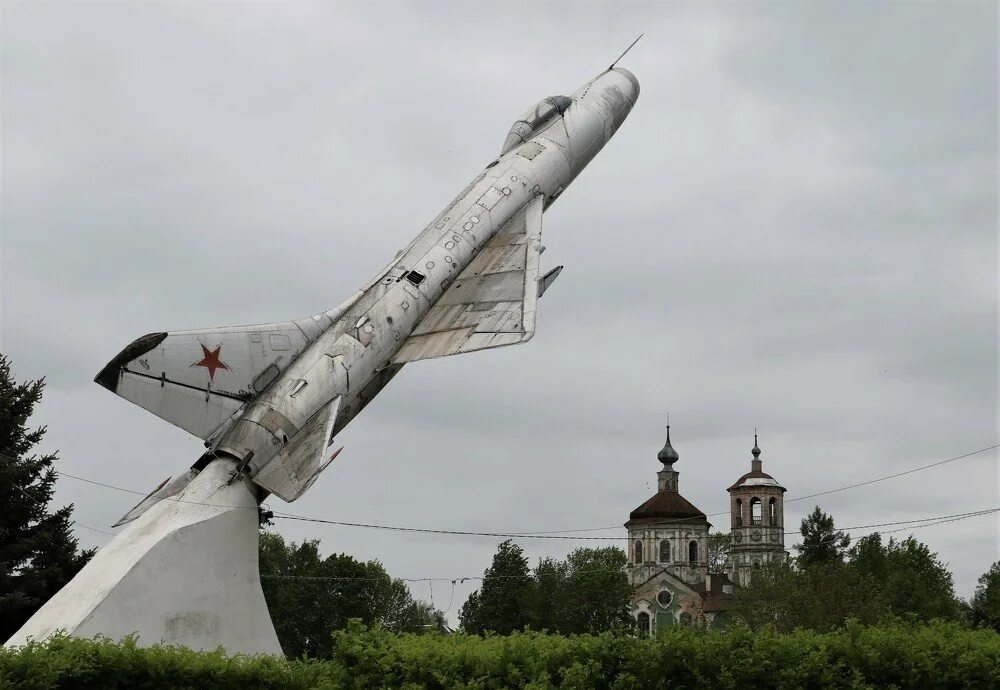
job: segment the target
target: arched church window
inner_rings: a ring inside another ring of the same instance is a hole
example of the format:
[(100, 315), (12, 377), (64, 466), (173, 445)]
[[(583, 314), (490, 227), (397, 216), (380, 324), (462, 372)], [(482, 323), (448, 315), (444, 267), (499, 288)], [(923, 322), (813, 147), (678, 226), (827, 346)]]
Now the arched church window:
[(759, 498), (755, 497), (750, 500), (751, 520), (751, 525), (762, 525), (762, 504)]
[(735, 502), (734, 521), (734, 526), (738, 527), (743, 525), (743, 503), (741, 498), (737, 498)]
[(662, 540), (659, 545), (659, 561), (663, 563), (670, 562), (671, 560), (670, 547), (671, 545), (669, 540)]
[(692, 622), (692, 615), (686, 611), (680, 614), (680, 624), (686, 626), (690, 626)]
[(638, 564), (643, 563), (643, 546), (641, 540), (636, 540), (634, 543), (634, 562)]
[(693, 540), (689, 542), (689, 564), (696, 564), (698, 561), (698, 542)]
[(637, 617), (637, 634), (641, 637), (645, 637), (649, 635), (650, 629), (650, 615), (644, 612), (640, 612)]
[(769, 501), (769, 524), (773, 526), (778, 526), (777, 513), (777, 503), (776, 498), (772, 497)]

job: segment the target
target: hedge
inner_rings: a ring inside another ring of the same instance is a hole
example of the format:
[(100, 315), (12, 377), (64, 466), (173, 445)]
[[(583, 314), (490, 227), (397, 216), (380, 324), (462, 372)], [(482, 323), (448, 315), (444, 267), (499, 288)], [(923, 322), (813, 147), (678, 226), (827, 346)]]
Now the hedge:
[(737, 625), (724, 632), (674, 627), (651, 639), (607, 635), (558, 636), (532, 632), (485, 638), (460, 634), (396, 635), (352, 623), (348, 630), (334, 632), (334, 655), (329, 660), (292, 660), (263, 656), (227, 656), (221, 651), (205, 653), (164, 645), (140, 649), (134, 641), (82, 640), (63, 637), (0, 652), (0, 688), (488, 688), (825, 688), (1000, 688), (1000, 634), (942, 621), (925, 625), (886, 624), (867, 627), (855, 623), (831, 633), (755, 631)]

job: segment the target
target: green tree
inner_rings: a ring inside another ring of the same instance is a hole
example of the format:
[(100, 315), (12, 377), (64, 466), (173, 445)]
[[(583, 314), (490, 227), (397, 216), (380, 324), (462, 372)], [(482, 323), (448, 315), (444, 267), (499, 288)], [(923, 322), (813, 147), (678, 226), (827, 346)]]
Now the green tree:
[(1000, 632), (1000, 561), (996, 561), (978, 580), (977, 587), (969, 603), (971, 621), (975, 624), (986, 626)]
[(479, 634), (490, 631), (500, 634), (507, 634), (522, 629), (531, 623), (530, 609), (534, 593), (534, 582), (529, 573), (528, 562), (521, 547), (509, 540), (500, 543), (491, 565), (484, 573), (483, 583), (477, 595), (470, 597), (463, 606), (459, 616), (463, 629), (467, 632)]
[(770, 561), (754, 572), (748, 586), (736, 590), (734, 601), (734, 614), (756, 630), (769, 624), (782, 632), (789, 632), (797, 628), (827, 631), (843, 625), (850, 618), (869, 624), (877, 622), (887, 610), (880, 588), (850, 565), (835, 561), (813, 565), (801, 570), (787, 561)]
[(287, 656), (328, 658), (332, 651), (332, 631), (346, 628), (350, 619), (359, 619), (366, 625), (378, 625), (391, 632), (422, 632), (440, 627), (444, 616), (424, 602), (414, 601), (404, 581), (391, 578), (378, 561), (362, 562), (342, 553), (321, 558), (318, 540), (287, 544), (279, 534), (261, 532), (259, 557), (262, 587), (281, 646)]
[(822, 511), (817, 505), (813, 512), (801, 521), (801, 529), (802, 543), (794, 546), (799, 553), (798, 561), (801, 567), (806, 568), (813, 565), (842, 562), (850, 544), (850, 538), (848, 534), (834, 528), (833, 518)]
[(74, 576), (92, 556), (93, 550), (80, 551), (71, 530), (73, 505), (50, 510), (48, 505), (53, 496), (57, 474), (53, 465), (58, 456), (54, 453), (40, 455), (30, 452), (44, 437), (46, 426), (28, 430), (27, 422), (41, 399), (45, 383), (43, 378), (18, 384), (13, 380), (9, 359), (0, 353), (0, 505), (4, 506), (0, 514), (0, 639), (6, 640), (44, 603)]
[(563, 603), (556, 618), (551, 622), (550, 629), (567, 634), (597, 633), (607, 631), (621, 631), (631, 627), (629, 606), (632, 589), (626, 574), (627, 555), (620, 547), (605, 547), (601, 548), (579, 548), (570, 553), (565, 562), (565, 577), (561, 599)]
[(550, 632), (562, 632), (560, 624), (567, 616), (567, 607), (572, 602), (568, 601), (566, 584), (568, 567), (566, 562), (551, 558), (541, 558), (533, 573), (533, 587), (531, 593), (529, 606), (530, 612), (530, 627), (536, 630), (546, 630)]
[(708, 550), (708, 566), (710, 574), (728, 574), (728, 566), (731, 541), (731, 534), (724, 532), (714, 532), (709, 535)]
[(486, 572), (482, 589), (469, 597), (460, 614), (463, 630), (476, 633), (492, 631), (504, 634), (527, 627), (562, 634), (597, 633), (607, 631), (621, 631), (630, 627), (629, 602), (632, 590), (626, 574), (627, 554), (619, 547), (575, 549), (565, 560), (542, 558), (533, 571), (529, 571), (521, 548), (507, 541), (500, 545), (490, 569)]
[(928, 621), (934, 618), (956, 618), (959, 613), (959, 604), (955, 595), (952, 575), (938, 557), (928, 547), (911, 536), (898, 542), (891, 538), (883, 545), (881, 534), (875, 533), (861, 538), (850, 551), (850, 562), (863, 575), (867, 576), (882, 589), (889, 610), (896, 615)]

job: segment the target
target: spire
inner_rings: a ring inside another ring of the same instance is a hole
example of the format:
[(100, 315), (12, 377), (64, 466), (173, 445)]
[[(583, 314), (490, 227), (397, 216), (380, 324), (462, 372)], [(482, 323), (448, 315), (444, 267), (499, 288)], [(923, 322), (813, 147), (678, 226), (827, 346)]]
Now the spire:
[(762, 472), (762, 461), (760, 460), (761, 450), (758, 445), (758, 437), (756, 428), (755, 427), (754, 440), (754, 446), (751, 451), (753, 457), (752, 462), (752, 472)]

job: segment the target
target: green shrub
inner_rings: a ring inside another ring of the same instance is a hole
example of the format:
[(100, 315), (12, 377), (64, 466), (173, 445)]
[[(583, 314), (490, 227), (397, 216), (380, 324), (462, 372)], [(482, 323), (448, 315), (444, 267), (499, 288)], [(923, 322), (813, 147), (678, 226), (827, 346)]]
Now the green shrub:
[(967, 628), (953, 622), (936, 621), (925, 625), (881, 624), (867, 627), (853, 622), (831, 633), (797, 630), (783, 635), (769, 628), (756, 631), (737, 625), (724, 632), (675, 627), (647, 640), (609, 634), (565, 636), (528, 632), (499, 636), (393, 634), (353, 622), (347, 630), (333, 632), (333, 655), (325, 660), (288, 660), (272, 657), (226, 656), (221, 652), (204, 653), (163, 645), (140, 649), (133, 641), (81, 640), (58, 636), (44, 643), (0, 651), (0, 688), (434, 688), (607, 688), (616, 690), (666, 688), (843, 688), (886, 687), (909, 688), (1000, 688), (1000, 635), (991, 630)]

